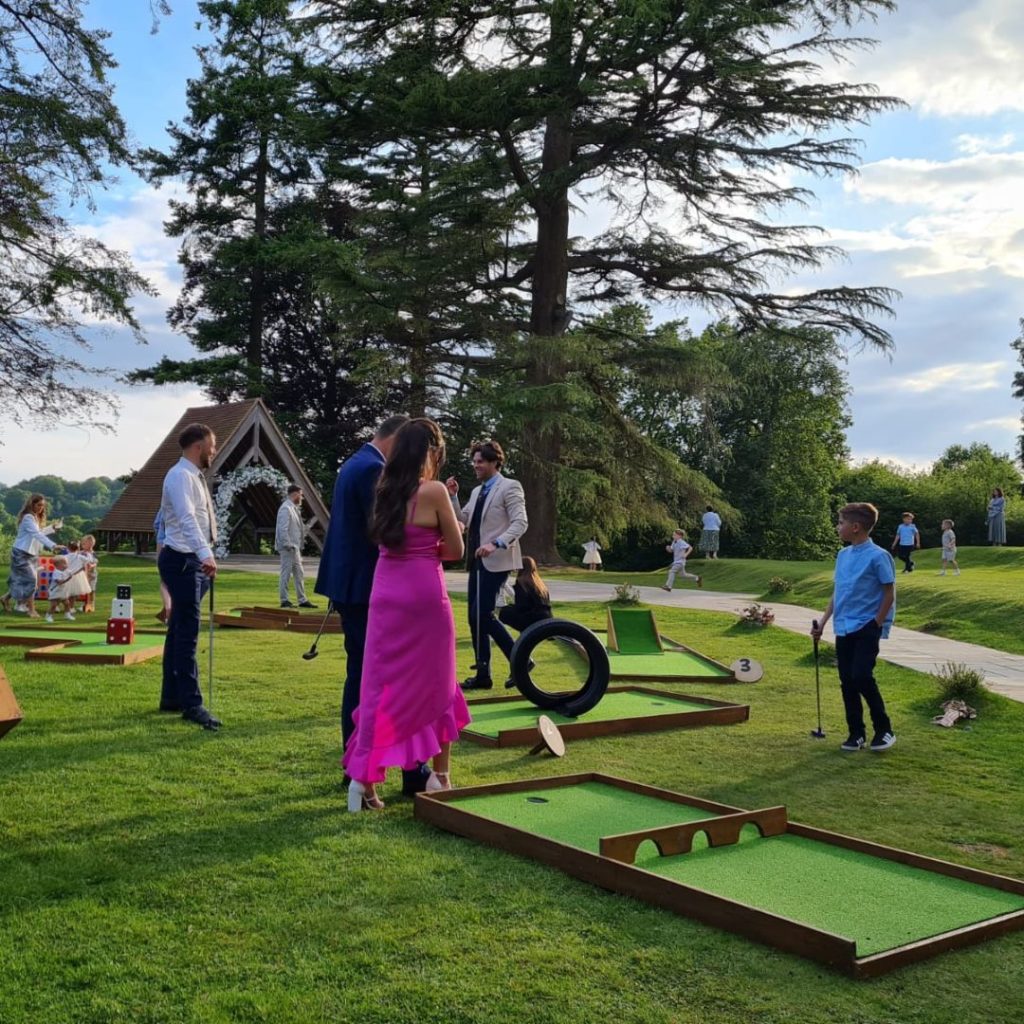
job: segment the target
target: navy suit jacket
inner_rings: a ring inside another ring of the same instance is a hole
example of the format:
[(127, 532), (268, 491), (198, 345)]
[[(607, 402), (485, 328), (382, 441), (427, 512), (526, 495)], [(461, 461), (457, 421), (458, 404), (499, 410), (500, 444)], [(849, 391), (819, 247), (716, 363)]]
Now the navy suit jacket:
[(368, 442), (340, 466), (335, 486), (329, 526), (314, 592), (327, 597), (337, 605), (352, 604), (368, 604), (379, 548), (368, 540), (368, 529), (374, 501), (375, 489), (385, 463), (384, 456)]

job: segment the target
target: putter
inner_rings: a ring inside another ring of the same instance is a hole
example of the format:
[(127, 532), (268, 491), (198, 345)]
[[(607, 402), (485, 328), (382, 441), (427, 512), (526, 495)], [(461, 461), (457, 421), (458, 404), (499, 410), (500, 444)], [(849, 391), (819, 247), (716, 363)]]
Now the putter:
[(480, 592), (482, 561), (478, 556), (476, 559), (476, 601), (475, 605), (476, 621), (476, 628), (474, 638), (474, 657), (476, 666), (475, 670), (478, 676), (480, 670), (479, 661), (480, 633)]
[(209, 591), (208, 626), (209, 630), (208, 651), (208, 709), (213, 715), (213, 664), (214, 628), (214, 579), (211, 577)]
[(333, 611), (333, 601), (329, 600), (327, 610), (324, 616), (315, 638), (310, 649), (302, 654), (303, 659), (309, 661), (314, 660), (318, 655), (318, 644), (321, 638), (323, 631), (326, 626), (329, 617)]
[[(813, 638), (813, 646), (815, 666), (816, 695), (817, 711), (817, 728), (810, 732), (811, 737), (818, 739), (825, 739), (825, 733), (822, 728), (821, 717), (820, 680), (819, 637), (815, 635)], [(818, 621), (814, 619), (813, 626), (816, 634), (818, 627)]]

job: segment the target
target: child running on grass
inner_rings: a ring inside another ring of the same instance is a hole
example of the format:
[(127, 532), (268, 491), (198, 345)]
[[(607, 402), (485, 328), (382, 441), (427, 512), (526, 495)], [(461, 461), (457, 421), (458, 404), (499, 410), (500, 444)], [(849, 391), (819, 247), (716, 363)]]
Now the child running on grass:
[(914, 513), (905, 511), (902, 515), (902, 522), (897, 528), (891, 547), (903, 561), (905, 568), (902, 572), (909, 573), (914, 570), (914, 563), (912, 557), (914, 550), (920, 547), (920, 533), (914, 522)]
[(870, 750), (879, 752), (889, 749), (896, 740), (874, 673), (880, 639), (888, 637), (895, 613), (895, 572), (893, 559), (884, 549), (873, 543), (870, 536), (878, 518), (878, 510), (869, 503), (852, 503), (840, 508), (837, 527), (838, 536), (847, 545), (836, 556), (834, 593), (821, 619), (812, 624), (811, 635), (818, 640), (829, 618), (834, 617), (836, 656), (849, 735), (840, 749), (851, 753), (865, 747), (866, 735), (862, 699), (868, 706), (874, 730)]
[(960, 571), (957, 560), (956, 536), (953, 529), (955, 523), (950, 519), (943, 519), (942, 524), (942, 534), (941, 539), (942, 547), (940, 576), (945, 576), (947, 572), (947, 566), (953, 566), (953, 575), (960, 576)]
[(695, 580), (698, 587), (702, 587), (702, 576), (688, 573), (686, 569), (686, 559), (693, 549), (686, 539), (685, 530), (678, 529), (673, 532), (673, 541), (665, 548), (673, 557), (666, 582), (661, 589), (671, 592), (677, 574), (684, 579)]

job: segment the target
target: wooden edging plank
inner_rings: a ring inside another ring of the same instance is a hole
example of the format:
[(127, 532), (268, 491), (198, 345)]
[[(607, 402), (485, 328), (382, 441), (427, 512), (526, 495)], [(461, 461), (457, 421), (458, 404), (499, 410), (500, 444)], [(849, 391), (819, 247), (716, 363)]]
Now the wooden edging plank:
[[(608, 693), (640, 693), (663, 698), (672, 702), (685, 700), (707, 706), (707, 711), (683, 710), (672, 713), (591, 721), (585, 719), (559, 725), (559, 730), (565, 738), (575, 740), (602, 736), (652, 732), (701, 727), (711, 725), (726, 725), (746, 721), (749, 717), (749, 705), (734, 703), (641, 687), (610, 687)], [(460, 732), (460, 738), (485, 746), (509, 747), (534, 744), (536, 738), (536, 725), (501, 730), (496, 737), (472, 731), (471, 725)], [(471, 702), (470, 710), (475, 706), (522, 700), (521, 694), (487, 698)], [(538, 715), (544, 710), (537, 708)]]

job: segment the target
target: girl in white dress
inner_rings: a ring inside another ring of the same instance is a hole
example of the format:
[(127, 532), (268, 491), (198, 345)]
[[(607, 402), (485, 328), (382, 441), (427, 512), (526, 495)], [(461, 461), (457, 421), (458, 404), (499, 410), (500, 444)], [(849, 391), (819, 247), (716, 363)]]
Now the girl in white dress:
[(602, 559), (600, 554), (601, 548), (597, 541), (596, 537), (592, 537), (589, 541), (584, 543), (582, 546), (585, 552), (583, 559), (583, 565), (588, 567), (589, 571), (596, 571), (602, 564)]

